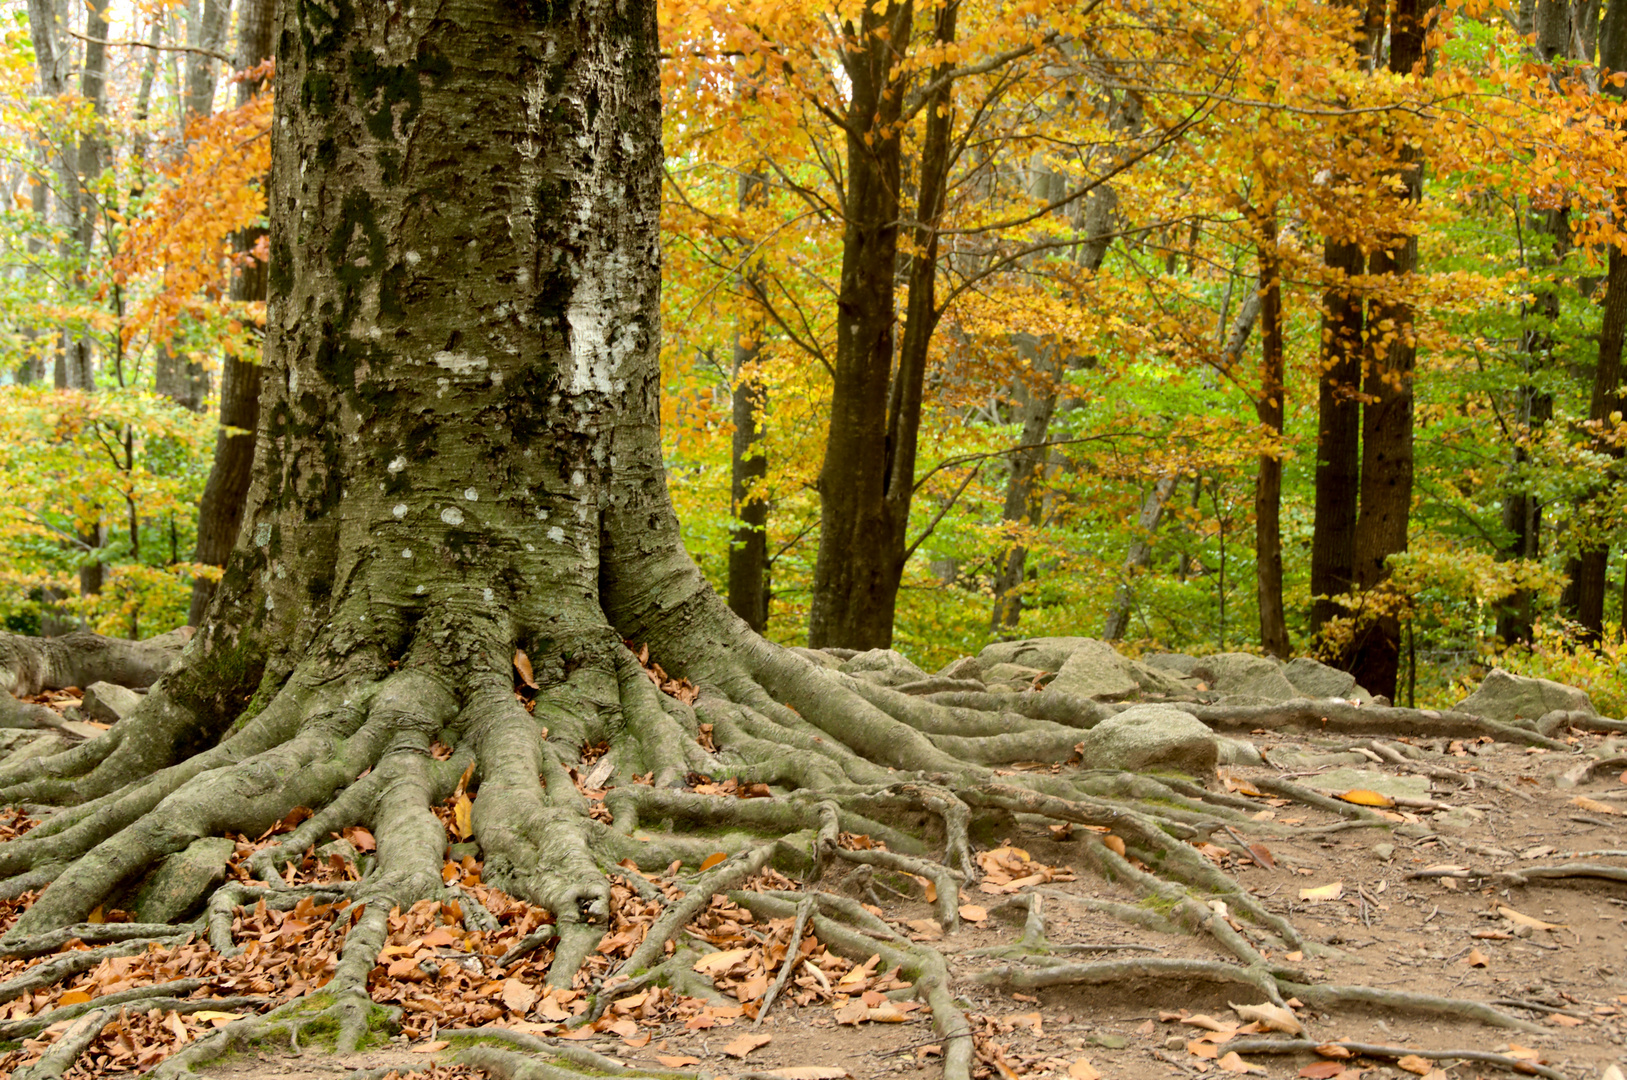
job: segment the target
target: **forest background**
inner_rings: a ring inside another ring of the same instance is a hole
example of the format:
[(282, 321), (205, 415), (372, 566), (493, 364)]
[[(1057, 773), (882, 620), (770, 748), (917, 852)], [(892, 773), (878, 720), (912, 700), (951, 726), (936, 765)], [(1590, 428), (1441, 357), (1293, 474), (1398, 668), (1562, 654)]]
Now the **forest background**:
[[(1627, 712), (1621, 347), (1626, 326), (1627, 2), (1199, 2), (944, 0), (845, 2), (670, 0), (662, 8), (667, 162), (663, 235), (665, 423), (669, 479), (689, 550), (742, 617), (782, 644), (898, 649), (932, 669), (997, 637), (1071, 633), (1190, 652), (1236, 649), (1324, 656), (1402, 703), (1444, 705), (1491, 663), (1580, 685), (1604, 713)], [(199, 617), (237, 532), (253, 439), (266, 262), (264, 195), (272, 70), (267, 0), (113, 4), (34, 0), (0, 5), (0, 620), (12, 632), (148, 635)], [(381, 126), (416, 106), (407, 90), (379, 84)]]

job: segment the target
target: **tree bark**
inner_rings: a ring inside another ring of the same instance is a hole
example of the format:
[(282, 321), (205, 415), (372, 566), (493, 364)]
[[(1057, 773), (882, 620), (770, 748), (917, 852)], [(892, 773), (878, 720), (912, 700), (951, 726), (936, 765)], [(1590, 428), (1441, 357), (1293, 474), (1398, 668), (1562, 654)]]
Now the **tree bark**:
[[(1350, 671), (1368, 691), (1394, 699), (1399, 669), (1400, 621), (1394, 609), (1400, 600), (1380, 588), (1388, 576), (1388, 558), (1406, 550), (1413, 480), (1413, 375), (1416, 359), (1413, 306), (1405, 295), (1417, 262), (1417, 237), (1393, 235), (1370, 256), (1370, 274), (1392, 279), (1371, 303), (1368, 316), (1360, 505), (1353, 546), (1356, 584), (1372, 604), (1355, 636)], [(1404, 78), (1425, 61), (1425, 40), (1430, 0), (1397, 0), (1391, 15), (1389, 71)], [(1422, 154), (1412, 146), (1402, 149), (1397, 179), (1402, 187), (1398, 201), (1415, 204), (1422, 198)]]
[[(935, 302), (939, 223), (944, 205), (952, 115), (952, 65), (942, 63), (932, 72), (937, 85), (927, 104), (912, 254), (907, 272), (910, 292), (895, 363), (896, 292), (902, 162), (903, 81), (896, 76), (897, 45), (907, 40), (914, 6), (908, 0), (863, 8), (857, 26), (847, 24), (843, 65), (852, 89), (846, 114), (848, 178), (829, 437), (820, 479), (821, 527), (810, 615), (809, 642), (812, 647), (883, 648), (890, 646), (897, 593), (907, 555), (907, 534), (926, 361), (939, 314)], [(935, 13), (935, 38), (944, 44), (954, 40), (957, 3), (950, 2)]]
[(1121, 640), (1127, 631), (1134, 598), (1133, 577), (1150, 564), (1153, 549), (1152, 538), (1179, 479), (1179, 474), (1171, 473), (1159, 478), (1145, 499), (1137, 521), (1137, 534), (1130, 546), (1124, 562), (1122, 579), (1117, 589), (1102, 632), (1103, 640), (1114, 642)]
[(1261, 384), (1255, 412), (1271, 444), (1258, 455), (1255, 498), (1257, 587), (1261, 645), (1266, 653), (1286, 660), (1290, 649), (1283, 603), (1281, 526), (1280, 522), (1282, 478), (1281, 442), (1283, 433), (1285, 382), (1281, 277), (1275, 206), (1258, 214), (1260, 319), (1262, 327)]
[[(767, 326), (754, 300), (747, 298), (734, 345), (732, 410), (734, 426), (731, 462), (731, 504), (738, 523), (732, 530), (728, 569), (728, 597), (730, 608), (759, 634), (766, 630), (770, 595), (770, 566), (767, 541), (768, 503), (763, 487), (768, 476), (768, 460), (762, 444), (768, 390), (754, 369), (762, 354), (762, 336)], [(763, 174), (753, 172), (741, 178), (740, 201), (742, 209), (760, 203), (765, 193)], [(756, 297), (761, 284), (748, 280), (742, 295)], [(753, 262), (743, 273), (749, 279), (760, 269)]]
[[(200, 501), (197, 542), (192, 561), (210, 566), (224, 566), (238, 538), (252, 474), (261, 382), (261, 360), (228, 355), (223, 358), (219, 420), (213, 464)], [(274, 0), (243, 0), (239, 7), (236, 63), (240, 69), (248, 70), (272, 58)], [(232, 283), (232, 300), (242, 303), (263, 303), (267, 296), (268, 268), (263, 262), (252, 260), (241, 265)], [(199, 626), (215, 590), (215, 580), (202, 575), (194, 578), (188, 625)], [(242, 229), (234, 239), (233, 248), (240, 259), (248, 257), (266, 234), (263, 228)], [(238, 84), (237, 105), (242, 106), (264, 88), (249, 80)]]
[[(1598, 350), (1589, 407), (1589, 421), (1608, 426), (1613, 415), (1627, 412), (1627, 395), (1622, 395), (1622, 359), (1624, 338), (1627, 334), (1627, 256), (1615, 245), (1609, 249)], [(1572, 614), (1589, 642), (1602, 639), (1605, 596), (1608, 588), (1609, 544), (1592, 544), (1585, 547), (1567, 568), (1571, 580)], [(1598, 40), (1601, 73), (1627, 70), (1627, 0), (1609, 0)], [(1619, 461), (1625, 449), (1616, 441), (1600, 439), (1595, 442), (1596, 450)], [(1627, 89), (1599, 80), (1604, 92), (1618, 98), (1627, 98)], [(1622, 624), (1627, 628), (1627, 572), (1624, 572)], [(1575, 512), (1584, 519), (1591, 495), (1581, 498)], [(1617, 209), (1627, 205), (1627, 192), (1617, 190)]]

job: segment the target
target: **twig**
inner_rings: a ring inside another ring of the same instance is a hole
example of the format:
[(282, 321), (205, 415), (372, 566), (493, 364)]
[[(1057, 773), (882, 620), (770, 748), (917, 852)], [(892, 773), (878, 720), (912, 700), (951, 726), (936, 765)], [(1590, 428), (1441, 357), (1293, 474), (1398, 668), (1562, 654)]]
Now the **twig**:
[(211, 50), (197, 47), (181, 45), (171, 45), (135, 40), (112, 40), (93, 38), (67, 28), (66, 33), (71, 37), (87, 43), (111, 47), (142, 48), (163, 52), (174, 52), (201, 55), (223, 63), (235, 65), (236, 61), (234, 57)]
[(769, 1010), (800, 960), (799, 949), (806, 925), (815, 908), (816, 898), (811, 894), (798, 905), (793, 931), (787, 949), (785, 959), (775, 980), (765, 997), (753, 1024), (753, 1028), (761, 1026)]

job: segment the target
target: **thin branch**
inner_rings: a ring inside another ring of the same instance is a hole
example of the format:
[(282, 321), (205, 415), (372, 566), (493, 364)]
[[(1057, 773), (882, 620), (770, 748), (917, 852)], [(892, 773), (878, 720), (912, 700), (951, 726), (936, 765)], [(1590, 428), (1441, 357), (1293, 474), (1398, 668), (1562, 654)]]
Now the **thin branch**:
[(109, 40), (92, 38), (69, 29), (65, 32), (70, 36), (86, 43), (112, 47), (135, 48), (145, 48), (158, 51), (184, 53), (200, 55), (231, 65), (235, 65), (235, 58), (212, 50), (182, 45), (168, 45), (136, 40)]

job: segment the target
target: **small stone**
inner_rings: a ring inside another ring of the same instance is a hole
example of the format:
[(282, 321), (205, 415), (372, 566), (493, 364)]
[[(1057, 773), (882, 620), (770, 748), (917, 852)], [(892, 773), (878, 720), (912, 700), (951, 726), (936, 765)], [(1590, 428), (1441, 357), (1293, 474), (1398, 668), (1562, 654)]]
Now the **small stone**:
[(115, 723), (129, 714), (142, 702), (143, 696), (121, 686), (105, 682), (95, 682), (85, 689), (81, 710), (86, 718), (108, 724)]
[(1172, 1050), (1181, 1050), (1185, 1049), (1186, 1039), (1180, 1035), (1171, 1035), (1166, 1037), (1163, 1044), (1165, 1049)]
[(1379, 861), (1388, 862), (1394, 857), (1395, 849), (1395, 845), (1388, 843), (1378, 843), (1373, 846), (1372, 850), (1374, 855)]
[(1093, 1032), (1088, 1038), (1088, 1042), (1093, 1045), (1109, 1049), (1122, 1049), (1128, 1045), (1128, 1040), (1124, 1037), (1116, 1034), (1105, 1032)]

